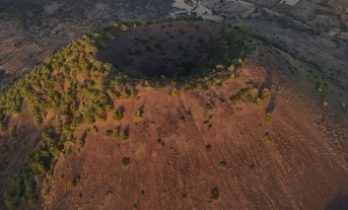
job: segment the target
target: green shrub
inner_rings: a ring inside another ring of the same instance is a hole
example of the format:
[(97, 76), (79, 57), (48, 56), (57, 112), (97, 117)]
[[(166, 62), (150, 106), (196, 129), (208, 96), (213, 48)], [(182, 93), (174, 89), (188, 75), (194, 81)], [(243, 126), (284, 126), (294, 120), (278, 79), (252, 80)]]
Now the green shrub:
[(4, 122), (0, 122), (0, 135), (4, 133), (7, 129), (7, 127)]
[(93, 132), (97, 133), (99, 130), (97, 126), (95, 124), (92, 128)]
[[(36, 194), (37, 186), (35, 180), (31, 177), (29, 172), (20, 172), (20, 173), (13, 176), (14, 177), (9, 180), (9, 186), (5, 192), (4, 195), (5, 204), (7, 209), (12, 210), (13, 208), (13, 210), (17, 209), (22, 199), (31, 200), (35, 201), (34, 200), (38, 198), (36, 198)], [(35, 204), (35, 202), (32, 203)]]
[(219, 198), (219, 191), (217, 187), (215, 187), (211, 192), (211, 199), (214, 200), (218, 200)]
[(263, 88), (260, 93), (261, 100), (262, 98), (263, 100), (266, 99), (270, 99), (271, 95), (269, 90), (267, 88)]
[(241, 96), (239, 93), (230, 97), (229, 98), (229, 102), (232, 103), (236, 102), (236, 101), (240, 100)]
[(207, 104), (205, 106), (206, 109), (209, 110), (213, 110), (215, 108), (215, 104), (213, 100), (209, 100)]
[(210, 152), (211, 150), (211, 145), (209, 144), (205, 146), (205, 150), (206, 152)]
[(109, 137), (112, 136), (113, 132), (112, 130), (108, 130), (105, 132), (105, 136)]
[(269, 122), (273, 120), (273, 114), (271, 112), (267, 112), (265, 116), (266, 123), (267, 122)]
[(136, 111), (134, 115), (136, 117), (141, 118), (142, 116), (141, 110), (140, 109)]
[(18, 127), (14, 126), (10, 129), (10, 134), (11, 138), (16, 138), (17, 136), (17, 128)]
[(178, 121), (180, 124), (184, 124), (185, 122), (185, 117), (183, 116), (181, 117), (180, 117)]
[(83, 148), (85, 144), (85, 139), (83, 138), (79, 138), (78, 141), (78, 146), (81, 148)]
[(121, 110), (120, 109), (118, 110), (114, 113), (113, 118), (114, 120), (118, 121), (122, 120), (123, 116), (123, 114)]
[(323, 101), (323, 106), (326, 107), (327, 107), (329, 103), (327, 101)]
[(77, 184), (77, 183), (80, 179), (80, 175), (75, 175), (71, 181), (69, 183), (69, 188), (74, 188)]
[(128, 166), (130, 163), (130, 157), (124, 157), (122, 160), (122, 165), (124, 166)]
[(271, 142), (272, 141), (268, 132), (266, 132), (263, 137), (263, 139), (267, 142)]
[(253, 104), (256, 106), (261, 106), (262, 105), (262, 101), (261, 98), (257, 97), (254, 101), (253, 99)]
[(341, 106), (344, 107), (346, 107), (346, 103), (345, 102), (341, 102)]
[(120, 130), (116, 129), (112, 132), (112, 136), (116, 138), (118, 138), (120, 135), (119, 131)]
[(83, 148), (85, 145), (85, 140), (87, 136), (87, 130), (85, 130), (81, 137), (78, 139), (78, 144), (80, 148)]
[(173, 88), (171, 91), (171, 95), (173, 96), (177, 96), (175, 97), (179, 96), (179, 90), (177, 88)]
[(224, 161), (220, 161), (219, 164), (219, 166), (222, 168), (226, 168), (226, 161), (222, 160)]
[(156, 143), (159, 145), (164, 146), (165, 145), (165, 141), (164, 143), (160, 137), (159, 139), (157, 139)]
[(123, 132), (120, 133), (120, 138), (123, 140), (127, 140), (129, 137), (127, 133)]

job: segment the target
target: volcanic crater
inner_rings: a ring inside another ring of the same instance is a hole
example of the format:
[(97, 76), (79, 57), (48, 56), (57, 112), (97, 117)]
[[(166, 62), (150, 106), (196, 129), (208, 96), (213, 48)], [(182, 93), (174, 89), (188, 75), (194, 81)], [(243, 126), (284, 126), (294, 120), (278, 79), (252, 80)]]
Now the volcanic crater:
[(206, 73), (219, 63), (226, 65), (230, 65), (240, 57), (244, 57), (247, 49), (245, 42), (252, 42), (252, 40), (243, 38), (232, 28), (209, 22), (189, 21), (180, 20), (176, 21), (162, 22), (149, 25), (147, 24), (129, 26), (118, 24), (108, 30), (107, 35), (100, 44), (100, 48), (97, 54), (97, 59), (103, 62), (112, 64), (118, 69), (131, 76), (140, 77), (184, 77), (189, 75)]

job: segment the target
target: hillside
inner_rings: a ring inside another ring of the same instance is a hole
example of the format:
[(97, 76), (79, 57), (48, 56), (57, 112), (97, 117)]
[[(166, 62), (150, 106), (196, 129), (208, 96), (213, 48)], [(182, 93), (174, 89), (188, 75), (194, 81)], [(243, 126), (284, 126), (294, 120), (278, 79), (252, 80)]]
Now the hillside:
[(4, 193), (3, 205), (10, 209), (228, 209), (331, 209), (341, 205), (340, 198), (348, 193), (347, 116), (348, 93), (332, 80), (325, 77), (320, 72), (288, 54), (278, 44), (243, 29), (188, 17), (181, 20), (160, 20), (151, 22), (125, 23), (115, 23), (109, 27), (92, 31), (73, 42), (35, 68), (0, 95), (2, 141), (1, 146), (1, 156), (0, 191)]

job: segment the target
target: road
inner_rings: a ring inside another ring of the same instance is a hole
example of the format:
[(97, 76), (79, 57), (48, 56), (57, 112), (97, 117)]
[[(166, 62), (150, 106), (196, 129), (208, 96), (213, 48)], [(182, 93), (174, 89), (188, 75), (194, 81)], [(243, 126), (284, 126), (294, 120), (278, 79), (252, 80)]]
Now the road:
[(201, 6), (201, 0), (198, 0), (198, 2), (192, 6), (189, 10), (180, 11), (172, 13), (171, 16), (171, 17), (175, 18), (177, 14), (187, 13), (188, 15), (192, 14), (190, 13), (197, 9), (200, 4)]

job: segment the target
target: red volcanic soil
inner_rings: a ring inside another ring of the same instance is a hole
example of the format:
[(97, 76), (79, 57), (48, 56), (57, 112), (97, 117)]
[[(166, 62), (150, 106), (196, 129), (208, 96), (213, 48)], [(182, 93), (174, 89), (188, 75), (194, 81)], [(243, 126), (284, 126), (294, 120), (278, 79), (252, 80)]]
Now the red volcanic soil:
[[(76, 136), (80, 136), (85, 130), (89, 130), (84, 148), (80, 149), (75, 145), (71, 145), (71, 154), (58, 160), (51, 182), (52, 186), (49, 198), (44, 206), (48, 209), (233, 209), (323, 209), (338, 205), (348, 192), (347, 148), (347, 111), (339, 108), (339, 100), (333, 96), (328, 97), (329, 106), (323, 107), (320, 93), (315, 88), (315, 80), (304, 76), (307, 69), (299, 69), (294, 75), (284, 67), (288, 60), (295, 67), (300, 64), (290, 58), (282, 59), (266, 50), (260, 48), (239, 71), (240, 78), (227, 80), (221, 87), (212, 85), (208, 90), (197, 89), (185, 91), (183, 87), (178, 97), (170, 96), (171, 87), (160, 89), (139, 87), (139, 100), (127, 99), (115, 102), (115, 108), (121, 107), (124, 112), (124, 118), (119, 122), (112, 119), (113, 113), (109, 113), (107, 121), (79, 127)], [(248, 87), (252, 83), (255, 91), (263, 87), (270, 88), (272, 95), (271, 99), (263, 101), (261, 106), (254, 106), (244, 98), (233, 103), (228, 103), (227, 99), (242, 89)], [(105, 136), (105, 131), (116, 128), (128, 132), (130, 137), (126, 140)], [(218, 189), (219, 195), (218, 201), (210, 198), (212, 189)], [(266, 111), (273, 112), (273, 120), (269, 122), (264, 121)], [(207, 109), (206, 105), (210, 99), (214, 101), (215, 109)], [(130, 164), (124, 167), (121, 160), (125, 157), (130, 157)], [(137, 109), (142, 109), (142, 118), (133, 117)], [(69, 182), (78, 177), (76, 187), (69, 187)], [(211, 151), (205, 150), (209, 143)], [(93, 131), (93, 126), (98, 128), (97, 132)], [(267, 132), (269, 138), (264, 137)]]

